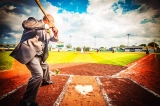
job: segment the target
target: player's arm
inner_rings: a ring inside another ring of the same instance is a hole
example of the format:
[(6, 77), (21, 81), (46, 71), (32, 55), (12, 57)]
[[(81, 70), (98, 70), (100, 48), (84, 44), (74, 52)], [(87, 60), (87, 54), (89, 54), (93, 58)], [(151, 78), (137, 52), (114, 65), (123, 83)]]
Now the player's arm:
[(49, 27), (46, 23), (45, 25), (42, 21), (37, 20), (33, 17), (29, 17), (27, 20), (23, 21), (22, 25), (24, 29), (38, 29), (36, 30), (41, 29), (39, 30), (49, 29)]

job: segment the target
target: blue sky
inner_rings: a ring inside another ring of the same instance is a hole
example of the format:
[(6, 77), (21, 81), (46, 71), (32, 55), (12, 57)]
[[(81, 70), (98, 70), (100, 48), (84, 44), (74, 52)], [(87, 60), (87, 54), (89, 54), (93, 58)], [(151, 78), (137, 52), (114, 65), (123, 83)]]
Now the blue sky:
[[(158, 0), (150, 1), (152, 0), (40, 0), (40, 1), (46, 12), (50, 14), (54, 17), (55, 21), (55, 25), (59, 30), (59, 37), (60, 41), (64, 42), (64, 45), (71, 43), (73, 47), (89, 46), (90, 47), (105, 47), (118, 46), (122, 44), (127, 46), (128, 42), (128, 33), (129, 35), (129, 46), (136, 45), (147, 44), (155, 40), (160, 46), (160, 1)], [(36, 4), (34, 0), (0, 0), (0, 19), (1, 17), (0, 24), (0, 44), (5, 43), (9, 44), (13, 44), (19, 41), (21, 37), (23, 30), (22, 26), (22, 22), (31, 16), (39, 19), (43, 19), (43, 14), (40, 10)], [(55, 47), (56, 43), (50, 43)]]
[(89, 0), (53, 0), (55, 1), (51, 0), (46, 0), (49, 2), (53, 5), (57, 7), (62, 8), (57, 12), (62, 13), (63, 9), (64, 10), (72, 12), (75, 12), (82, 13), (86, 12), (87, 6), (89, 2), (87, 1)]

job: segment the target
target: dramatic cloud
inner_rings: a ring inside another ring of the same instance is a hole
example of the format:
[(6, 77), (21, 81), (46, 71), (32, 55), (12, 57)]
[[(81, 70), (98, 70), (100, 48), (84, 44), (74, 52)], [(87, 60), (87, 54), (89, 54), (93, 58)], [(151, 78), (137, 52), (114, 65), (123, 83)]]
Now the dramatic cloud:
[(141, 4), (145, 4), (145, 5), (154, 9), (160, 10), (158, 9), (160, 9), (160, 1), (158, 0), (133, 0), (133, 3), (143, 5)]
[[(62, 5), (64, 6), (66, 1), (62, 1), (57, 2), (57, 7), (51, 3), (44, 0), (40, 0), (43, 6), (47, 13), (51, 14), (55, 19), (55, 24), (59, 30), (59, 37), (60, 41), (64, 42), (65, 45), (71, 43), (74, 47), (81, 46), (99, 47), (101, 46), (105, 47), (118, 46), (122, 44), (127, 45), (128, 39), (128, 33), (129, 35), (129, 45), (131, 46), (136, 44), (138, 45), (143, 43), (147, 44), (155, 39), (158, 41), (160, 37), (159, 33), (160, 23), (160, 11), (159, 0), (153, 0), (153, 2), (149, 0), (89, 0), (86, 9), (82, 10), (87, 10), (83, 13), (81, 8), (77, 6), (75, 12), (67, 10), (71, 8), (69, 6), (73, 7), (75, 4), (80, 2), (67, 2), (68, 9), (67, 7), (63, 8)], [(40, 19), (44, 16), (34, 1), (35, 0), (1, 0), (0, 5), (1, 5), (0, 10), (0, 14), (1, 18), (0, 23), (0, 36), (4, 41), (0, 40), (0, 43), (6, 42), (12, 39), (20, 39), (23, 30), (21, 24), (25, 20), (30, 16)], [(13, 40), (9, 43), (16, 43)], [(78, 10), (81, 10), (79, 13)], [(6, 38), (7, 35), (7, 40)]]
[[(42, 13), (38, 7), (34, 0), (2, 0), (0, 3), (1, 7), (0, 8), (0, 19), (1, 17), (0, 24), (0, 29), (1, 27), (0, 34), (0, 43), (4, 43), (5, 36), (1, 36), (4, 35), (12, 35), (8, 37), (8, 43), (15, 43), (15, 41), (13, 41), (13, 38), (18, 39), (16, 38), (20, 39), (23, 31), (22, 24), (22, 22), (28, 18), (30, 16), (36, 17), (37, 19), (41, 19), (43, 18), (43, 14)], [(48, 8), (49, 7), (54, 7), (49, 3), (44, 1), (41, 3), (44, 3), (43, 6)], [(52, 8), (48, 10), (53, 10)]]

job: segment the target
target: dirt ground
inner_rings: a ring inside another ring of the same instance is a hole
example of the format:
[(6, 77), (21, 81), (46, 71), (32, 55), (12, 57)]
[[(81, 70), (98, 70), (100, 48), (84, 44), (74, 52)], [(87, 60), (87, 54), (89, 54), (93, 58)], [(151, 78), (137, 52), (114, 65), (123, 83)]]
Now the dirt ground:
[[(55, 76), (50, 77), (54, 82), (54, 84), (47, 86), (40, 87), (37, 98), (36, 102), (38, 102), (40, 106), (82, 106), (98, 106), (96, 105), (102, 106), (106, 105), (107, 106), (160, 106), (160, 63), (154, 54), (150, 54), (145, 56), (145, 57), (134, 62), (124, 67), (120, 66), (109, 65), (92, 63), (78, 63), (58, 64), (54, 64), (50, 65), (50, 70), (53, 71), (58, 68), (62, 74)], [(28, 69), (23, 65), (19, 63), (15, 60), (12, 70), (0, 72), (0, 106), (18, 106), (19, 100), (21, 99), (24, 92), (26, 88), (26, 84), (31, 75)]]

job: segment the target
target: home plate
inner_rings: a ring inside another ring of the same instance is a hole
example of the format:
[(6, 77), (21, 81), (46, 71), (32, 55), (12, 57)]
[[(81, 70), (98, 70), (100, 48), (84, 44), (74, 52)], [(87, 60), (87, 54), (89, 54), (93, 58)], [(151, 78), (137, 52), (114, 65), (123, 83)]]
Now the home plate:
[(88, 94), (88, 93), (93, 91), (93, 89), (92, 85), (76, 85), (75, 89), (80, 93), (84, 95)]
[(76, 75), (78, 76), (74, 76), (71, 83), (70, 84), (67, 90), (63, 100), (60, 106), (106, 106), (106, 104), (103, 97), (102, 96), (101, 90), (100, 89), (94, 77), (92, 76), (82, 76)]

